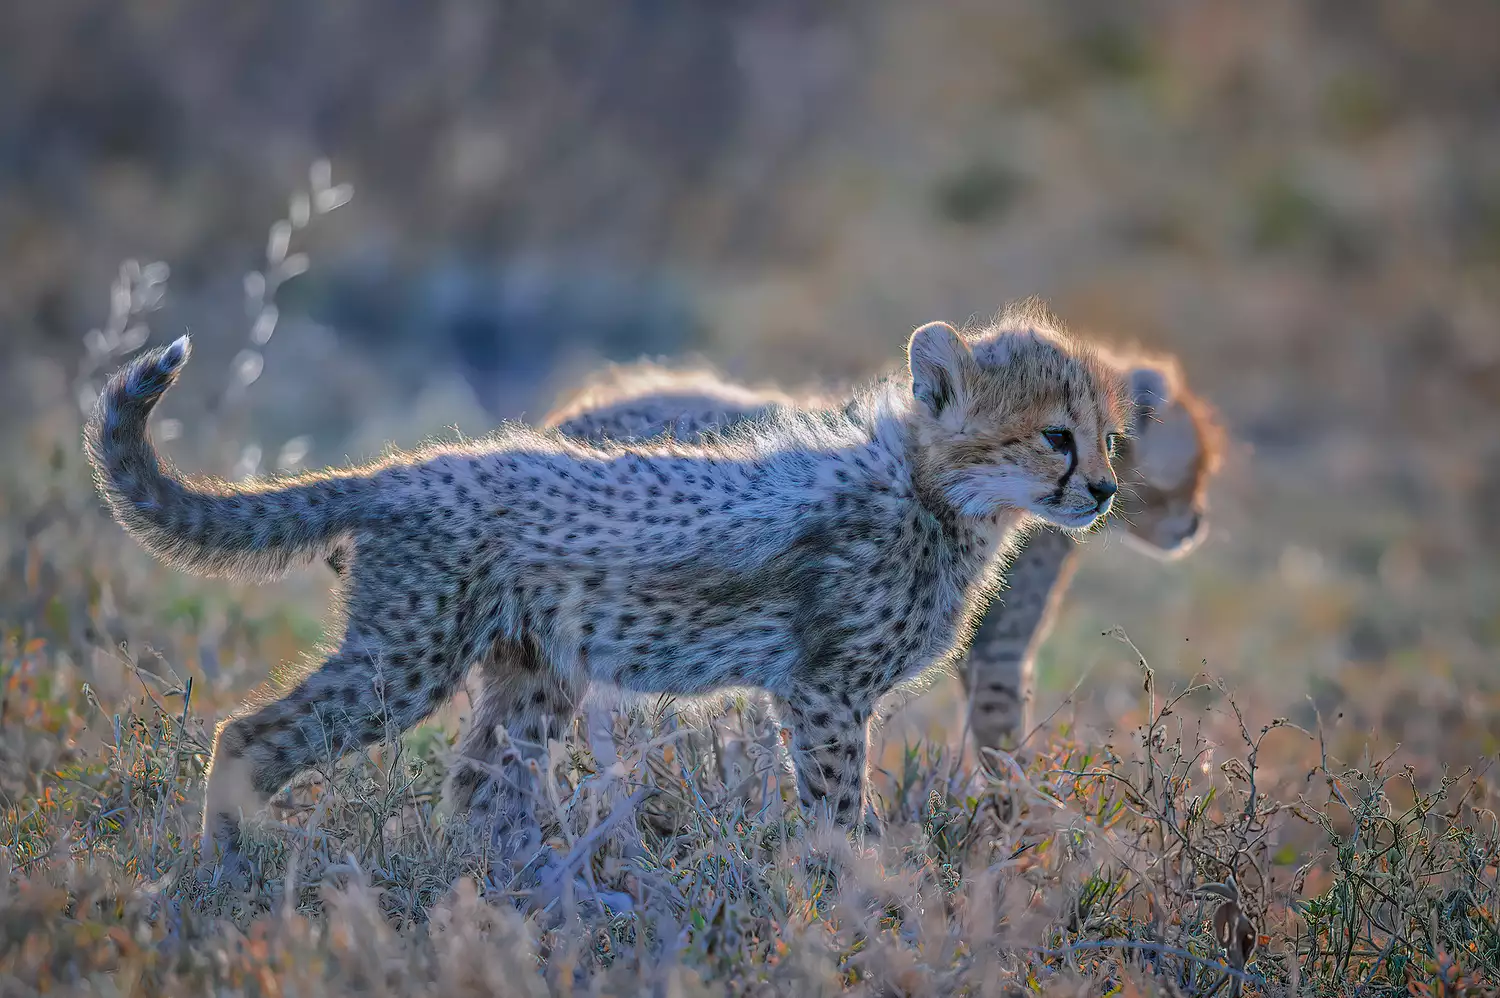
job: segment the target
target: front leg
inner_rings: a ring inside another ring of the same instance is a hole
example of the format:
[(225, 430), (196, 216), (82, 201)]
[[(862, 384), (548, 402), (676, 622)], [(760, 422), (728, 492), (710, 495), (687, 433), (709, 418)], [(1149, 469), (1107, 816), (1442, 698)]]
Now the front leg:
[(867, 770), (870, 706), (861, 699), (851, 699), (845, 692), (829, 692), (827, 687), (800, 683), (789, 698), (780, 701), (778, 708), (793, 731), (792, 753), (801, 801), (809, 815), (827, 814), (839, 825), (852, 832), (879, 837), (878, 817), (874, 811)]

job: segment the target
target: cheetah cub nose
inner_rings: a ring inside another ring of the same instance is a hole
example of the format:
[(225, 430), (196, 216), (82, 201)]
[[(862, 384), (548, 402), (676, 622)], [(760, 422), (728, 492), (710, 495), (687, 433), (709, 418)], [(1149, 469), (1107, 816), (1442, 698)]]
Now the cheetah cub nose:
[(1118, 490), (1117, 484), (1112, 480), (1102, 480), (1089, 483), (1088, 490), (1096, 501), (1096, 508), (1102, 512), (1107, 507)]

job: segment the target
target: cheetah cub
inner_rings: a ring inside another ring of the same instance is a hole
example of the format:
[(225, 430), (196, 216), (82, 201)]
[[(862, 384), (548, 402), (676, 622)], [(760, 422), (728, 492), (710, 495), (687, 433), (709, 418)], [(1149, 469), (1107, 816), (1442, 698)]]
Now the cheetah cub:
[(1036, 517), (1072, 530), (1089, 527), (1108, 511), (1118, 487), (1109, 454), (1126, 429), (1131, 407), (1124, 378), (1089, 347), (1043, 328), (995, 328), (963, 337), (948, 324), (932, 322), (909, 338), (909, 369), (866, 387), (836, 409), (785, 409), (699, 444), (585, 445), (554, 431), (507, 424), (483, 441), (440, 445), (355, 468), (237, 483), (182, 475), (165, 466), (147, 435), (147, 418), (189, 359), (187, 337), (135, 359), (109, 379), (85, 432), (103, 498), (126, 530), (156, 556), (187, 571), (268, 579), (339, 550), (344, 634), (319, 667), (291, 688), (260, 698), (219, 725), (207, 784), (202, 854), (237, 863), (240, 822), (301, 770), (411, 727), (450, 697), (471, 665), (482, 671), (482, 685), (450, 788), (458, 812), (498, 847), (527, 848), (535, 834), (526, 766), (568, 722), (591, 681), (638, 693), (699, 697), (734, 687), (768, 692), (792, 730), (797, 780), (804, 802), (853, 831), (867, 819), (867, 726), (879, 698), (964, 646), (1015, 533)]
[[(1156, 557), (1175, 559), (1194, 549), (1206, 529), (1207, 487), (1220, 462), (1219, 445), (1222, 433), (1208, 405), (1189, 390), (1174, 358), (1130, 355), (1109, 358), (1128, 381), (1134, 409), (1134, 434), (1123, 443), (1114, 462), (1122, 487), (1107, 529)], [(971, 728), (977, 748), (1010, 748), (1030, 726), (1035, 655), (1067, 590), (1078, 540), (1070, 533), (1043, 527), (1024, 536), (1004, 570), (1005, 592), (984, 612), (960, 672), (968, 698)], [(775, 389), (752, 389), (729, 381), (705, 368), (672, 368), (648, 362), (610, 367), (561, 403), (543, 422), (568, 436), (591, 442), (617, 441), (636, 442), (663, 435), (692, 440), (741, 422), (765, 418), (779, 406), (823, 404), (809, 397), (797, 400)]]

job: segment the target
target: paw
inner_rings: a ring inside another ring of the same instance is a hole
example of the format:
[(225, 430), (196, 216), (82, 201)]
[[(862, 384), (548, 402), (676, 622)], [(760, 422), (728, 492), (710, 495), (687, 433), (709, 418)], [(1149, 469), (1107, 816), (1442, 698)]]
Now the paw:
[(145, 881), (138, 886), (134, 893), (134, 900), (140, 904), (147, 918), (154, 921), (166, 916), (171, 917), (180, 913), (182, 901), (181, 896), (175, 896), (172, 889), (176, 882), (176, 874), (170, 871), (153, 881)]
[(625, 892), (605, 890), (591, 886), (580, 874), (566, 878), (544, 882), (528, 895), (528, 911), (562, 910), (568, 892), (563, 889), (564, 883), (571, 884), (572, 905), (578, 909), (599, 908), (601, 913), (608, 916), (633, 911), (635, 906), (633, 897)]
[(469, 853), (484, 853), (513, 867), (530, 861), (543, 842), (543, 831), (534, 816), (520, 806), (500, 807), (471, 805), (463, 807), (456, 806), (443, 820), (443, 834), (448, 842)]
[[(602, 914), (611, 915), (635, 910), (634, 898), (629, 893), (600, 889), (591, 885), (582, 875), (571, 870), (555, 852), (546, 849), (541, 855), (525, 865), (508, 888), (522, 913), (541, 913), (550, 915), (554, 920), (562, 915), (567, 907), (579, 908), (592, 907), (600, 909)], [(566, 904), (571, 894), (571, 905)]]
[(211, 862), (200, 865), (197, 871), (197, 879), (200, 884), (211, 887), (226, 887), (234, 892), (247, 893), (251, 883), (251, 867), (249, 862), (238, 849), (232, 848), (222, 853), (217, 862)]

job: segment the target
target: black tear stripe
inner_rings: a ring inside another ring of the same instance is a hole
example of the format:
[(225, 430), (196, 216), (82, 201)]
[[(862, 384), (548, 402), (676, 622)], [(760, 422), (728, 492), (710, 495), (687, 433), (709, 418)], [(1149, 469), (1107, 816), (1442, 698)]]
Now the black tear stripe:
[(1047, 496), (1043, 501), (1052, 506), (1058, 506), (1062, 503), (1069, 480), (1076, 470), (1078, 461), (1078, 449), (1075, 442), (1069, 449), (1069, 465), (1067, 470), (1061, 477), (1055, 491)]

